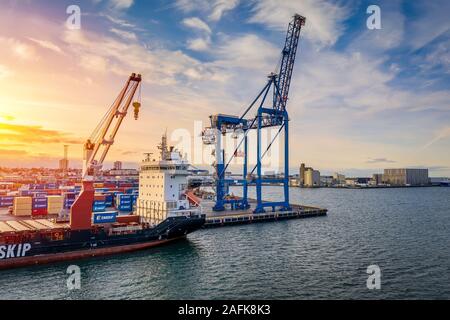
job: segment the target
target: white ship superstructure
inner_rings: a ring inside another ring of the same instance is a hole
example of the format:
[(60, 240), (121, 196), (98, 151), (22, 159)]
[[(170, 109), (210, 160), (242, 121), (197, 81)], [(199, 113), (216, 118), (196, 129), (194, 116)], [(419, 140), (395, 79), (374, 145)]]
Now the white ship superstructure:
[(158, 224), (168, 217), (184, 215), (189, 216), (193, 214), (199, 214), (200, 209), (197, 207), (191, 207), (185, 193), (189, 184), (187, 178), (190, 174), (188, 170), (189, 164), (187, 160), (183, 159), (180, 153), (172, 147), (168, 147), (166, 135), (163, 135), (161, 144), (157, 147), (160, 149), (159, 159), (152, 158), (152, 154), (147, 154), (140, 167), (139, 188), (139, 196), (137, 202), (137, 213), (146, 222), (153, 224)]

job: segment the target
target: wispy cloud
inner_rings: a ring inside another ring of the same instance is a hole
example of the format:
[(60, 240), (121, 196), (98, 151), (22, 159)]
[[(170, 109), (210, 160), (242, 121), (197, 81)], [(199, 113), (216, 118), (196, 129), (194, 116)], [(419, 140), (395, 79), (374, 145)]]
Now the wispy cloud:
[(222, 17), (227, 11), (230, 11), (237, 7), (240, 1), (238, 0), (215, 0), (217, 1), (213, 1), (212, 10), (212, 11), (208, 18), (213, 21), (219, 21)]
[(18, 125), (20, 124), (2, 123), (0, 121), (0, 141), (7, 142), (17, 142), (38, 143), (42, 144), (55, 143), (60, 143), (77, 144), (82, 143), (83, 140), (71, 137), (71, 135), (66, 133), (55, 130), (44, 129), (40, 126)]
[(210, 47), (210, 42), (209, 38), (197, 38), (195, 39), (189, 39), (187, 42), (187, 47), (192, 50), (195, 51), (205, 51), (209, 49)]
[(134, 0), (109, 0), (112, 8), (120, 10), (124, 9), (128, 9), (129, 8), (134, 4)]
[(19, 58), (23, 60), (39, 60), (35, 50), (33, 46), (29, 45), (26, 43), (17, 39), (10, 37), (8, 38), (0, 36), (0, 47), (4, 48), (4, 50), (7, 50), (9, 54), (13, 55), (14, 57)]
[(104, 17), (111, 22), (121, 27), (130, 28), (135, 28), (136, 26), (136, 25), (125, 20), (117, 17), (112, 16), (108, 14), (101, 13), (99, 16)]
[(137, 37), (135, 33), (122, 30), (115, 28), (111, 28), (110, 31), (115, 34), (122, 38), (127, 40), (136, 41), (137, 39)]
[(394, 163), (397, 161), (390, 160), (386, 158), (375, 158), (373, 159), (369, 159), (369, 160), (365, 162), (371, 164), (388, 163)]
[(182, 24), (190, 28), (203, 31), (208, 33), (209, 35), (211, 32), (211, 30), (209, 26), (203, 21), (200, 18), (196, 17), (190, 17), (192, 18), (187, 18), (182, 21)]
[(27, 38), (31, 41), (37, 44), (43, 48), (51, 50), (58, 53), (62, 53), (62, 50), (55, 44), (50, 41), (45, 40), (41, 40), (33, 38)]
[(216, 22), (220, 20), (227, 12), (232, 10), (236, 8), (240, 2), (239, 0), (176, 0), (174, 7), (179, 9), (187, 13), (195, 12), (199, 12), (207, 16), (208, 20)]
[(271, 28), (282, 31), (286, 30), (286, 22), (290, 20), (295, 13), (301, 14), (307, 18), (307, 22), (305, 28), (305, 36), (313, 41), (320, 46), (329, 46), (334, 44), (342, 34), (345, 29), (343, 22), (350, 14), (350, 9), (335, 1), (315, 0), (286, 0), (282, 1), (270, 0), (253, 0), (254, 4), (253, 13), (249, 21), (253, 23), (263, 24)]

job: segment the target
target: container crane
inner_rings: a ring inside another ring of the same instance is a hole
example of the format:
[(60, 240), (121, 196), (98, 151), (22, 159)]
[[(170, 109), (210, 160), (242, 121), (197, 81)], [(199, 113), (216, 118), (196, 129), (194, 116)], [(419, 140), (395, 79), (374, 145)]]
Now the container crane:
[[(289, 119), (286, 107), (288, 100), (289, 91), (298, 47), (301, 30), (307, 19), (297, 13), (289, 24), (284, 47), (282, 53), (280, 67), (278, 73), (272, 72), (268, 77), (268, 82), (246, 110), (242, 116), (235, 116), (219, 114), (210, 117), (211, 121), (211, 126), (202, 132), (204, 144), (215, 144), (215, 157), (216, 203), (213, 209), (217, 211), (224, 211), (226, 205), (230, 205), (231, 209), (245, 210), (250, 208), (248, 200), (248, 185), (254, 183), (256, 187), (257, 204), (254, 213), (265, 213), (265, 208), (270, 207), (272, 211), (279, 210), (286, 211), (290, 210), (289, 197), (289, 152), (288, 125)], [(262, 160), (273, 144), (275, 140), (284, 129), (284, 177), (280, 179), (267, 179), (262, 177)], [(284, 189), (284, 200), (277, 202), (263, 202), (262, 197), (262, 190), (263, 184), (273, 184), (282, 182)], [(232, 160), (237, 154), (242, 145), (244, 146), (244, 155), (242, 179), (227, 179), (226, 172)], [(257, 164), (248, 175), (248, 132), (253, 129), (257, 129)], [(243, 133), (243, 137), (235, 151), (225, 163), (225, 152), (222, 146), (222, 137), (231, 132), (238, 137), (237, 132)], [(269, 127), (279, 127), (277, 134), (264, 152), (261, 145), (261, 129)], [(243, 186), (243, 196), (239, 199), (228, 199), (229, 187), (232, 183)], [(248, 112), (260, 101), (256, 117), (252, 119), (246, 119)], [(272, 88), (271, 106), (265, 106), (268, 94)], [(256, 180), (248, 179), (256, 171)]]
[[(95, 190), (93, 186), (93, 182), (97, 173), (101, 170), (104, 161), (112, 145), (114, 144), (117, 133), (126, 115), (131, 104), (133, 105), (135, 121), (138, 118), (141, 105), (140, 101), (141, 75), (133, 73), (128, 79), (125, 85), (108, 111), (101, 120), (89, 138), (84, 145), (84, 149), (82, 179), (82, 190), (70, 210), (70, 224), (72, 230), (90, 230), (92, 222), (92, 206), (94, 199)], [(139, 94), (138, 101), (132, 102), (139, 88)]]

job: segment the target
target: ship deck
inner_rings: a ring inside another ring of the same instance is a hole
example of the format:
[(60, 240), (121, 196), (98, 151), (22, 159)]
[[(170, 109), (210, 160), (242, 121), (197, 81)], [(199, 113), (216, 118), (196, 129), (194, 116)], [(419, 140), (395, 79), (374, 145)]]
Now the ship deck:
[(280, 221), (290, 219), (296, 219), (326, 216), (328, 211), (327, 209), (301, 205), (295, 204), (291, 204), (292, 211), (277, 211), (273, 212), (269, 210), (264, 213), (253, 213), (254, 208), (256, 205), (256, 200), (250, 199), (251, 208), (247, 210), (231, 210), (219, 212), (213, 211), (214, 202), (202, 200), (203, 213), (206, 214), (206, 221), (204, 228), (220, 227), (232, 225)]
[[(21, 221), (33, 219), (29, 216), (15, 216), (11, 214), (8, 213), (8, 209), (6, 208), (0, 208), (0, 221)], [(41, 219), (55, 219), (59, 216), (55, 214), (56, 215), (46, 215), (45, 218), (38, 218)]]

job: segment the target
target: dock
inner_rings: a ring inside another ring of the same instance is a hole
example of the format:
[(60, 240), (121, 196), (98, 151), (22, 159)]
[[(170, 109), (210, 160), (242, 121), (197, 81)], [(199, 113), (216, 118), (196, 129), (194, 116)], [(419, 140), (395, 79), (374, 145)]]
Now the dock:
[(245, 210), (238, 210), (218, 212), (213, 211), (212, 208), (215, 202), (202, 201), (203, 213), (206, 214), (206, 222), (203, 228), (214, 228), (235, 225), (279, 221), (291, 219), (298, 219), (327, 216), (328, 209), (292, 204), (292, 211), (279, 211), (273, 212), (268, 210), (266, 213), (253, 213), (254, 204), (256, 204), (256, 200), (250, 200), (250, 204), (253, 204), (252, 208)]

